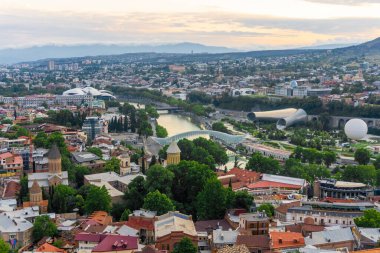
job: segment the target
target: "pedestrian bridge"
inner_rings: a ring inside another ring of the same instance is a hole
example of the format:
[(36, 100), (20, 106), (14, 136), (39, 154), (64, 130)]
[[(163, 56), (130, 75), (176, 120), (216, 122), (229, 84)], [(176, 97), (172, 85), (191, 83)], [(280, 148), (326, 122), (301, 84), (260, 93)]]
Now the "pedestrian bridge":
[(158, 143), (163, 146), (166, 145), (170, 144), (170, 143), (179, 141), (179, 140), (191, 137), (204, 135), (208, 135), (226, 144), (237, 144), (241, 142), (245, 139), (246, 135), (233, 135), (217, 131), (209, 130), (194, 130), (196, 131), (191, 131), (182, 133), (168, 137), (164, 138), (152, 137), (152, 139)]

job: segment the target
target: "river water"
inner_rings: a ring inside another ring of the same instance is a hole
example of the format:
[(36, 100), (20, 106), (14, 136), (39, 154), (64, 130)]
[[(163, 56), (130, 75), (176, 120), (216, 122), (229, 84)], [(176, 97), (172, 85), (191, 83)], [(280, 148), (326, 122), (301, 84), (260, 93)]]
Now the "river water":
[(178, 134), (185, 132), (197, 130), (201, 130), (198, 126), (191, 122), (191, 118), (177, 114), (160, 114), (160, 116), (157, 120), (157, 123), (162, 126), (166, 128), (168, 132), (168, 136), (170, 136)]

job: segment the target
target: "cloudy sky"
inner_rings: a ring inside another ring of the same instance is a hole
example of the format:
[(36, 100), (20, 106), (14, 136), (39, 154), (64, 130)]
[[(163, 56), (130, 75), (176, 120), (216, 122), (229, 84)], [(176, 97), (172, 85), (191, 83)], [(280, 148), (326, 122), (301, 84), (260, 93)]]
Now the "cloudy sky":
[(60, 44), (112, 43), (121, 44), (158, 44), (184, 42), (191, 42), (242, 49), (290, 48), (322, 44), (353, 43), (360, 42), (380, 37), (380, 0), (190, 0), (0, 0), (0, 48), (17, 47), (26, 47), (35, 45)]

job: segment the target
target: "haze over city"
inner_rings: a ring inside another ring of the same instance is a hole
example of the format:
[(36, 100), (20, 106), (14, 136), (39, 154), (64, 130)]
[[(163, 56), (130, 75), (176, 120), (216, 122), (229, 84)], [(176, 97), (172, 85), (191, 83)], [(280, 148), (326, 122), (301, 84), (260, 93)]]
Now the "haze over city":
[(206, 45), (219, 46), (242, 50), (273, 49), (293, 48), (326, 44), (349, 44), (362, 42), (376, 38), (380, 33), (380, 1), (374, 0), (355, 1), (301, 0), (235, 0), (188, 1), (178, 0), (150, 0), (132, 1), (114, 0), (104, 1), (100, 0), (62, 1), (36, 0), (1, 0), (0, 19), (0, 30), (3, 35), (0, 39), (0, 48), (14, 48), (53, 44), (62, 45), (102, 43), (109, 44), (161, 44), (185, 42), (201, 43)]

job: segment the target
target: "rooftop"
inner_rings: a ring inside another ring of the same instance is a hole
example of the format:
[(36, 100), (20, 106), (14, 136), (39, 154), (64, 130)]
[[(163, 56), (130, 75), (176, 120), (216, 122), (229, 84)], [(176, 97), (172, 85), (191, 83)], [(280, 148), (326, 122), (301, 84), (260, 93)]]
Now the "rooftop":
[(108, 235), (91, 251), (94, 252), (111, 252), (120, 251), (133, 250), (137, 250), (138, 248), (138, 237), (131, 236), (115, 235)]
[(305, 238), (305, 243), (308, 245), (319, 245), (329, 243), (333, 243), (347, 241), (353, 241), (354, 239), (353, 235), (351, 231), (351, 228), (338, 228), (340, 229), (327, 230), (319, 232), (313, 232), (311, 236)]
[(162, 237), (175, 231), (184, 231), (182, 232), (191, 236), (197, 236), (197, 233), (195, 229), (194, 223), (191, 217), (187, 215), (180, 213), (176, 211), (177, 212), (170, 212), (161, 216), (156, 217), (158, 218), (154, 225), (155, 229), (155, 234), (156, 238)]
[(167, 151), (167, 153), (172, 154), (176, 154), (181, 152), (181, 151), (178, 146), (176, 142), (172, 142), (168, 148)]
[(288, 248), (297, 248), (301, 247), (305, 245), (305, 240), (301, 233), (291, 232), (280, 232), (272, 231), (274, 232), (270, 232), (271, 244), (271, 248), (275, 249)]
[(88, 152), (74, 152), (72, 153), (71, 153), (76, 162), (81, 163), (88, 162), (96, 160), (97, 160), (101, 159), (96, 155), (92, 153)]

